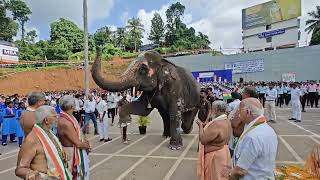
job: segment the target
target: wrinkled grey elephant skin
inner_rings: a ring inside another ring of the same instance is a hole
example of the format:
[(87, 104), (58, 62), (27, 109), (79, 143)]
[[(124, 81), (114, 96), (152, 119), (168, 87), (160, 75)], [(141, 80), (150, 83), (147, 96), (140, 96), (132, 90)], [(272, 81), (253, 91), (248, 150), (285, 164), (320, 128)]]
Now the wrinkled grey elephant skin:
[(160, 54), (154, 51), (149, 51), (145, 53), (143, 57), (137, 58), (117, 80), (110, 80), (102, 76), (101, 69), (101, 49), (97, 48), (97, 57), (92, 67), (92, 76), (97, 85), (101, 88), (113, 92), (120, 92), (128, 89), (134, 87), (139, 91), (143, 91), (143, 92), (139, 99), (123, 106), (119, 113), (120, 118), (129, 118), (130, 114), (146, 116), (155, 108), (158, 110), (163, 120), (164, 127), (163, 136), (172, 138), (170, 138), (169, 148), (173, 150), (181, 149), (182, 145), (182, 139), (180, 133), (180, 125), (185, 134), (192, 132), (193, 122), (198, 110), (197, 106), (200, 100), (200, 89), (197, 82), (190, 72), (162, 58)]

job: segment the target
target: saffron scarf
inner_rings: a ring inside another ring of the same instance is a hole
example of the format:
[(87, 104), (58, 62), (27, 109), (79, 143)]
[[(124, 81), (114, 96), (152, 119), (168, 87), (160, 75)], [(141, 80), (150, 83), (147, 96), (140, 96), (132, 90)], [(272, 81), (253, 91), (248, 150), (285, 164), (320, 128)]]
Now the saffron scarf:
[[(59, 154), (59, 150), (61, 153), (62, 149), (62, 146), (58, 139), (53, 133), (52, 131), (49, 131), (50, 135), (48, 135), (46, 131), (40, 126), (37, 124), (35, 124), (32, 130), (38, 137), (44, 149), (47, 162), (48, 170), (47, 175), (49, 176), (58, 177), (63, 180), (70, 180), (71, 178), (70, 172), (68, 170), (65, 165), (61, 154)], [(58, 147), (55, 146), (58, 145)]]
[[(76, 146), (74, 146), (73, 168), (73, 174), (75, 174), (81, 179), (85, 179), (89, 172), (89, 164), (87, 156), (87, 152), (84, 150), (80, 149)], [(61, 112), (61, 116), (65, 118), (67, 121), (71, 122), (76, 131), (78, 138), (82, 141), (84, 140), (83, 135), (81, 132), (81, 129), (76, 119), (72, 116), (64, 112)]]

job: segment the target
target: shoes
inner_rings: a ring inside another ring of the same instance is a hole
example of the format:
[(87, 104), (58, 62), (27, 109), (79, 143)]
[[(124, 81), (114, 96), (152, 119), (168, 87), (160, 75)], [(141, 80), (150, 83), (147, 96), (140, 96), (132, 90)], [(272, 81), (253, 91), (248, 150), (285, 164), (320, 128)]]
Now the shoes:
[(18, 141), (17, 140), (13, 140), (10, 142), (14, 143)]
[(114, 123), (111, 123), (111, 126), (114, 126)]
[(101, 142), (105, 140), (103, 139), (98, 140)]
[(271, 123), (276, 123), (276, 121), (272, 120), (267, 121)]
[(104, 142), (108, 142), (112, 140), (111, 138), (107, 138), (109, 139), (104, 139)]
[(297, 122), (301, 122), (301, 120), (295, 120), (294, 122), (299, 123)]
[(307, 112), (304, 110), (302, 110), (302, 112)]
[(94, 135), (98, 135), (100, 134), (96, 131), (95, 130)]
[(128, 144), (130, 143), (126, 140), (122, 142), (124, 143), (122, 144)]
[(2, 143), (2, 146), (7, 146), (7, 143)]
[(294, 118), (289, 118), (291, 119), (287, 119), (290, 120), (297, 120)]

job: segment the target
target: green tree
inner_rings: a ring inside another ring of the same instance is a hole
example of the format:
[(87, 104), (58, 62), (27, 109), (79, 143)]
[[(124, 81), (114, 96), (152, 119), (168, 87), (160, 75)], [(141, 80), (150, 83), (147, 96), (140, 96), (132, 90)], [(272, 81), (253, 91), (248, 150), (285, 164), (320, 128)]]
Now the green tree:
[(115, 33), (115, 41), (116, 47), (120, 48), (120, 49), (124, 50), (126, 43), (127, 37), (125, 28), (121, 27), (118, 27)]
[(182, 23), (181, 18), (183, 15), (185, 10), (185, 6), (178, 2), (173, 4), (166, 10), (167, 23), (166, 27), (167, 27), (166, 37), (165, 35), (166, 44), (169, 46), (173, 45), (177, 39), (177, 33), (176, 35), (177, 30)]
[(35, 44), (35, 40), (38, 36), (36, 30), (32, 30), (28, 32), (27, 35), (27, 41), (30, 43)]
[(130, 39), (134, 42), (134, 50), (137, 51), (137, 46), (140, 45), (141, 45), (141, 38), (143, 37), (142, 33), (144, 32), (144, 26), (139, 18), (133, 18), (128, 20), (128, 25), (126, 27), (129, 31), (129, 35)]
[(209, 48), (209, 44), (211, 43), (207, 35), (203, 34), (204, 33), (199, 32), (199, 37), (198, 35), (199, 39), (198, 37), (198, 43), (200, 48), (205, 49)]
[(154, 16), (151, 21), (151, 31), (148, 39), (152, 41), (155, 44), (159, 44), (160, 46), (162, 39), (163, 39), (165, 30), (164, 23), (159, 13), (155, 13)]
[(18, 29), (18, 25), (15, 21), (10, 18), (6, 16), (7, 4), (5, 4), (5, 1), (1, 0), (0, 1), (0, 40), (8, 41), (12, 41), (12, 38), (17, 35)]
[(9, 4), (9, 9), (10, 9), (12, 13), (13, 19), (18, 21), (21, 26), (21, 40), (24, 41), (25, 37), (25, 23), (30, 20), (29, 15), (33, 14), (32, 13), (31, 11), (24, 1), (18, 0), (11, 0)]
[(103, 27), (97, 30), (94, 35), (94, 39), (95, 45), (101, 46), (105, 46), (106, 44), (111, 42), (111, 33), (112, 33), (109, 28), (110, 27), (104, 26), (106, 27)]
[(320, 44), (320, 6), (316, 6), (316, 10), (308, 13), (309, 17), (310, 15), (312, 19), (307, 20), (306, 23), (307, 26), (305, 30), (306, 32), (311, 33), (312, 31), (312, 37), (310, 43), (310, 45), (316, 45)]
[(82, 51), (84, 42), (84, 34), (82, 30), (73, 22), (69, 20), (63, 19), (65, 18), (60, 18), (59, 21), (54, 22), (50, 24), (51, 29), (50, 36), (52, 42), (57, 42), (55, 41), (62, 42), (68, 42), (72, 45), (70, 46), (65, 46), (69, 48), (71, 48), (67, 50), (74, 52), (73, 53)]
[(68, 59), (68, 58), (71, 54), (70, 50), (72, 47), (72, 43), (67, 40), (68, 39), (61, 38), (56, 40), (50, 42), (50, 43), (48, 47), (47, 54), (47, 59), (52, 60), (64, 60)]

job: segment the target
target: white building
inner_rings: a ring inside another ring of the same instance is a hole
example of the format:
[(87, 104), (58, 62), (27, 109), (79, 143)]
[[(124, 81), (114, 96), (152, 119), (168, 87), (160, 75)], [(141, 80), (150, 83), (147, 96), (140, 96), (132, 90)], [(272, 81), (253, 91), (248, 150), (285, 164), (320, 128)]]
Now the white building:
[(280, 49), (298, 47), (298, 42), (300, 38), (300, 21), (299, 16), (301, 16), (301, 0), (293, 0), (289, 1), (281, 0), (274, 0), (269, 2), (261, 4), (242, 10), (242, 27), (243, 51), (247, 52), (262, 51)]

